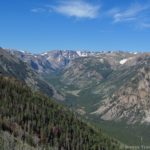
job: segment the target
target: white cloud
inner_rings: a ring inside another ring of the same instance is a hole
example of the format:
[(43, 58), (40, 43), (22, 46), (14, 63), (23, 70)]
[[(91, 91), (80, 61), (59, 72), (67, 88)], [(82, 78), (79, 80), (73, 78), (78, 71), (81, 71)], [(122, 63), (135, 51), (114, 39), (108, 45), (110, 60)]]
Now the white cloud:
[(53, 11), (54, 11), (61, 14), (71, 17), (82, 18), (90, 18), (92, 19), (97, 17), (99, 13), (100, 6), (94, 5), (80, 0), (74, 1), (70, 1), (66, 0), (68, 1), (64, 1), (58, 4), (60, 5), (56, 6), (53, 6), (51, 7)]
[(140, 24), (141, 28), (150, 28), (150, 23), (142, 23)]
[(113, 21), (114, 23), (128, 21), (133, 21), (139, 19), (140, 15), (145, 11), (149, 9), (149, 6), (147, 5), (148, 6), (144, 5), (145, 6), (136, 3), (136, 4), (131, 5), (130, 7), (124, 10), (118, 9), (116, 8), (109, 11), (109, 15), (113, 18)]

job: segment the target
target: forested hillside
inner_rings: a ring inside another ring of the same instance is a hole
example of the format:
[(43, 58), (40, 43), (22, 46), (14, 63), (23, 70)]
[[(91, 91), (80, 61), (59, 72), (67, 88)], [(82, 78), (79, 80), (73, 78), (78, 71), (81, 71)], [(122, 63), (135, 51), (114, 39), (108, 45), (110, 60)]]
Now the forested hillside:
[[(120, 150), (119, 142), (107, 136), (100, 130), (96, 130), (90, 125), (89, 125), (77, 118), (77, 116), (52, 100), (45, 96), (39, 93), (34, 93), (23, 83), (13, 78), (4, 77), (0, 76), (0, 143), (1, 147), (0, 148), (5, 150), (6, 144), (8, 149), (19, 149), (19, 145), (23, 145), (20, 143), (24, 143), (27, 145), (23, 148), (30, 149), (35, 149), (39, 148), (43, 149), (45, 148), (47, 149), (70, 150)], [(13, 139), (11, 145), (9, 142), (9, 138)], [(12, 135), (8, 138), (5, 138), (6, 135)]]

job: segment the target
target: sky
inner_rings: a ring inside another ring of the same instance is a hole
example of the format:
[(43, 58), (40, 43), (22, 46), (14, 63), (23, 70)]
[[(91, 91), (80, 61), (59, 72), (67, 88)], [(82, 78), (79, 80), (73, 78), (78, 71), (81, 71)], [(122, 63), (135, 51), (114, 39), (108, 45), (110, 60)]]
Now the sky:
[(65, 50), (87, 50), (91, 51), (112, 50), (142, 51), (150, 51), (150, 0), (0, 0), (0, 46), (4, 48), (11, 48), (20, 50), (24, 50), (36, 53), (42, 52), (48, 50), (54, 50), (58, 49)]

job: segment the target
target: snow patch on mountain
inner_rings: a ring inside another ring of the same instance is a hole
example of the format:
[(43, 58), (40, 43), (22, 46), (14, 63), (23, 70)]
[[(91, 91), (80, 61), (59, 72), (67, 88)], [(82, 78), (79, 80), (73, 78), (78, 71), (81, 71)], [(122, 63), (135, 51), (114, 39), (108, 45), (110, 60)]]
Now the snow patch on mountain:
[(47, 52), (41, 54), (42, 56), (47, 55)]
[(25, 51), (21, 50), (20, 51), (20, 52), (25, 53)]
[(122, 65), (126, 63), (128, 59), (122, 59), (120, 62), (121, 66)]
[(75, 52), (77, 53), (79, 57), (85, 57), (89, 55), (85, 52), (77, 51)]

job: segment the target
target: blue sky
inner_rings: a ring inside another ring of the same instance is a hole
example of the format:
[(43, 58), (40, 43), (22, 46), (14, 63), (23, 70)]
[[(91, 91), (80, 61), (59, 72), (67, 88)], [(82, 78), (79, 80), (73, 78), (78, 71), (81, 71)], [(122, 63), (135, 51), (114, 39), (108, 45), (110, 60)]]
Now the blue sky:
[(0, 0), (0, 46), (8, 48), (13, 48), (30, 51), (35, 53), (40, 52), (47, 50), (59, 49), (84, 50), (109, 50), (150, 51), (150, 4), (149, 0)]

